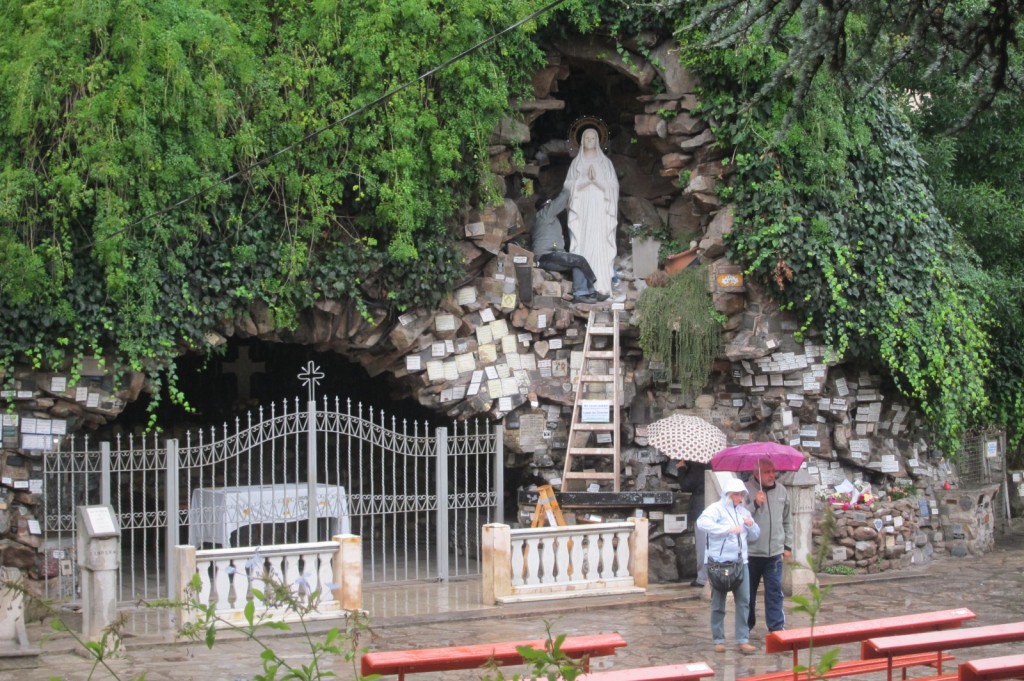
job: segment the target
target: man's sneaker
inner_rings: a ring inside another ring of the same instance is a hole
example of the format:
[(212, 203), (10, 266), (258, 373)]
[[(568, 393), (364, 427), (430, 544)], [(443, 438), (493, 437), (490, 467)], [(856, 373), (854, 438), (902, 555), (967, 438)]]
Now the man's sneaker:
[(573, 300), (574, 303), (587, 304), (595, 304), (600, 302), (594, 295), (590, 294), (586, 295), (574, 295)]
[(722, 653), (726, 652), (726, 646), (724, 643), (714, 644), (714, 651), (717, 653)]
[(737, 645), (737, 650), (742, 654), (749, 655), (757, 652), (757, 648), (753, 645), (749, 643), (742, 643)]

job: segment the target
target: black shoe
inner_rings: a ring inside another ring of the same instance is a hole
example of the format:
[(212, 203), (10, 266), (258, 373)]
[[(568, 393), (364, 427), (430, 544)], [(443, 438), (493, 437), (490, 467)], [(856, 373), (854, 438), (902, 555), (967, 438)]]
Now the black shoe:
[(689, 585), (693, 587), (701, 587), (701, 588), (705, 586), (705, 584), (699, 582), (699, 581), (695, 579), (691, 581)]
[(597, 299), (598, 302), (602, 302), (608, 299), (609, 295), (604, 293), (598, 292), (594, 292), (591, 296)]
[(577, 295), (573, 297), (573, 303), (590, 304), (594, 304), (600, 302), (597, 298), (592, 295), (588, 294), (589, 295)]

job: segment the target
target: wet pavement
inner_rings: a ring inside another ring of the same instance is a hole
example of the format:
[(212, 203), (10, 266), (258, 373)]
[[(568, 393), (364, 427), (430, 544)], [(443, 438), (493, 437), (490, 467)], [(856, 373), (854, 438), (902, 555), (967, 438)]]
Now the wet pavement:
[[(372, 650), (392, 650), (538, 638), (544, 638), (548, 625), (552, 634), (620, 633), (629, 644), (612, 657), (593, 659), (593, 670), (705, 661), (716, 671), (715, 681), (732, 681), (742, 676), (790, 668), (789, 655), (740, 655), (732, 644), (726, 653), (713, 653), (709, 627), (709, 603), (688, 583), (653, 585), (646, 596), (580, 598), (491, 608), (480, 604), (478, 581), (366, 589), (365, 606), (370, 613), (369, 627), (360, 644)], [(995, 550), (981, 557), (943, 558), (898, 572), (858, 577), (822, 577), (832, 587), (821, 610), (819, 624), (966, 606), (977, 614), (976, 625), (1024, 620), (1024, 525), (998, 538)], [(47, 630), (37, 623), (29, 627), (30, 640), (43, 650), (38, 669), (0, 673), (0, 679), (36, 680), (133, 679), (144, 673), (147, 681), (237, 681), (253, 679), (260, 672), (259, 645), (223, 635), (211, 651), (201, 644), (172, 641), (159, 621), (150, 633), (129, 637), (123, 656), (110, 662), (116, 677), (104, 670), (91, 670), (91, 662), (74, 653), (66, 633), (41, 641)], [(309, 663), (309, 643), (301, 636), (270, 634), (265, 640), (292, 665)], [(1024, 643), (953, 651), (959, 661), (1023, 651)], [(355, 678), (355, 663), (334, 657), (325, 665), (342, 679)], [(466, 681), (483, 678), (481, 670), (443, 673), (443, 681)], [(806, 615), (788, 613), (789, 627), (808, 626)], [(758, 623), (751, 640), (763, 651), (764, 625)], [(857, 658), (860, 646), (843, 646), (841, 659)], [(442, 674), (417, 674), (409, 681), (441, 681)], [(313, 641), (328, 627), (318, 623), (311, 625)], [(869, 681), (884, 679), (884, 674), (857, 677)], [(524, 673), (525, 667), (511, 667), (506, 674)], [(725, 632), (732, 632), (731, 603)], [(759, 604), (759, 620), (763, 620), (763, 605)]]

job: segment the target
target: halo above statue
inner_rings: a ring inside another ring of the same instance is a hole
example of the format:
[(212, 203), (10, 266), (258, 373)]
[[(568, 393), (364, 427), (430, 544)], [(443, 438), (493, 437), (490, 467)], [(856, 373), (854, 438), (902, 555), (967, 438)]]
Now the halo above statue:
[(568, 140), (569, 148), (572, 155), (578, 153), (580, 146), (580, 139), (583, 131), (589, 128), (594, 128), (598, 133), (600, 146), (603, 151), (608, 152), (608, 128), (605, 122), (599, 118), (594, 116), (583, 116), (574, 121), (569, 129)]

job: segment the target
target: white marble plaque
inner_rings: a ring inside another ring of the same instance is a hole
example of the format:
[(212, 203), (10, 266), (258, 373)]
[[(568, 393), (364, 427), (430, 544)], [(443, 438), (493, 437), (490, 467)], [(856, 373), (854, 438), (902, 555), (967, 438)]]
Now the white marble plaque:
[(505, 355), (506, 362), (510, 368), (514, 371), (520, 370), (522, 367), (522, 355), (516, 352), (512, 352)]
[(477, 352), (480, 362), (484, 364), (489, 364), (495, 362), (497, 359), (497, 348), (495, 344), (491, 343), (479, 345)]
[(498, 410), (502, 412), (510, 412), (513, 407), (511, 397), (500, 397), (498, 400)]
[(406, 370), (409, 372), (417, 372), (422, 371), (422, 358), (418, 355), (406, 355)]
[(50, 388), (51, 392), (60, 393), (64, 392), (67, 388), (67, 378), (63, 376), (53, 376), (51, 379), (51, 386)]
[(501, 337), (502, 352), (506, 354), (510, 354), (518, 352), (518, 341), (516, 337), (512, 335), (505, 335)]
[(561, 349), (563, 347), (562, 338), (553, 338), (549, 340), (549, 348), (553, 350)]
[(492, 309), (488, 307), (480, 310), (480, 315), (482, 323), (488, 324), (494, 321), (495, 319), (494, 313)]
[(507, 322), (505, 319), (496, 319), (489, 324), (492, 334), (493, 339), (498, 340), (509, 334)]
[(444, 380), (444, 363), (439, 360), (431, 360), (426, 363), (427, 374), (428, 380), (433, 381)]
[(487, 381), (487, 385), (488, 393), (493, 397), (502, 397), (502, 383), (500, 379), (491, 379)]
[(476, 364), (474, 356), (470, 353), (466, 353), (464, 354), (456, 355), (455, 360), (459, 375), (469, 373), (475, 370)]
[(457, 290), (456, 295), (457, 303), (461, 306), (473, 305), (477, 299), (477, 290), (473, 287), (465, 287)]
[(547, 315), (542, 313), (537, 315), (537, 328), (542, 329), (547, 328), (548, 322)]
[(548, 359), (544, 359), (537, 361), (537, 368), (542, 378), (550, 378), (552, 375), (552, 360)]
[(440, 314), (435, 317), (435, 327), (438, 332), (448, 332), (456, 330), (456, 316), (449, 314)]
[(492, 331), (489, 325), (484, 325), (477, 327), (476, 334), (478, 346), (481, 346), (492, 343), (494, 339)]
[(443, 362), (444, 379), (447, 381), (454, 381), (459, 379), (459, 372), (457, 363), (454, 359)]
[(491, 380), (499, 378), (498, 371), (494, 365), (485, 367), (486, 377)]
[(75, 401), (80, 402), (87, 401), (89, 393), (88, 388), (84, 387), (75, 387)]
[(445, 343), (443, 342), (435, 342), (431, 344), (431, 357), (437, 358), (444, 357), (446, 353)]

